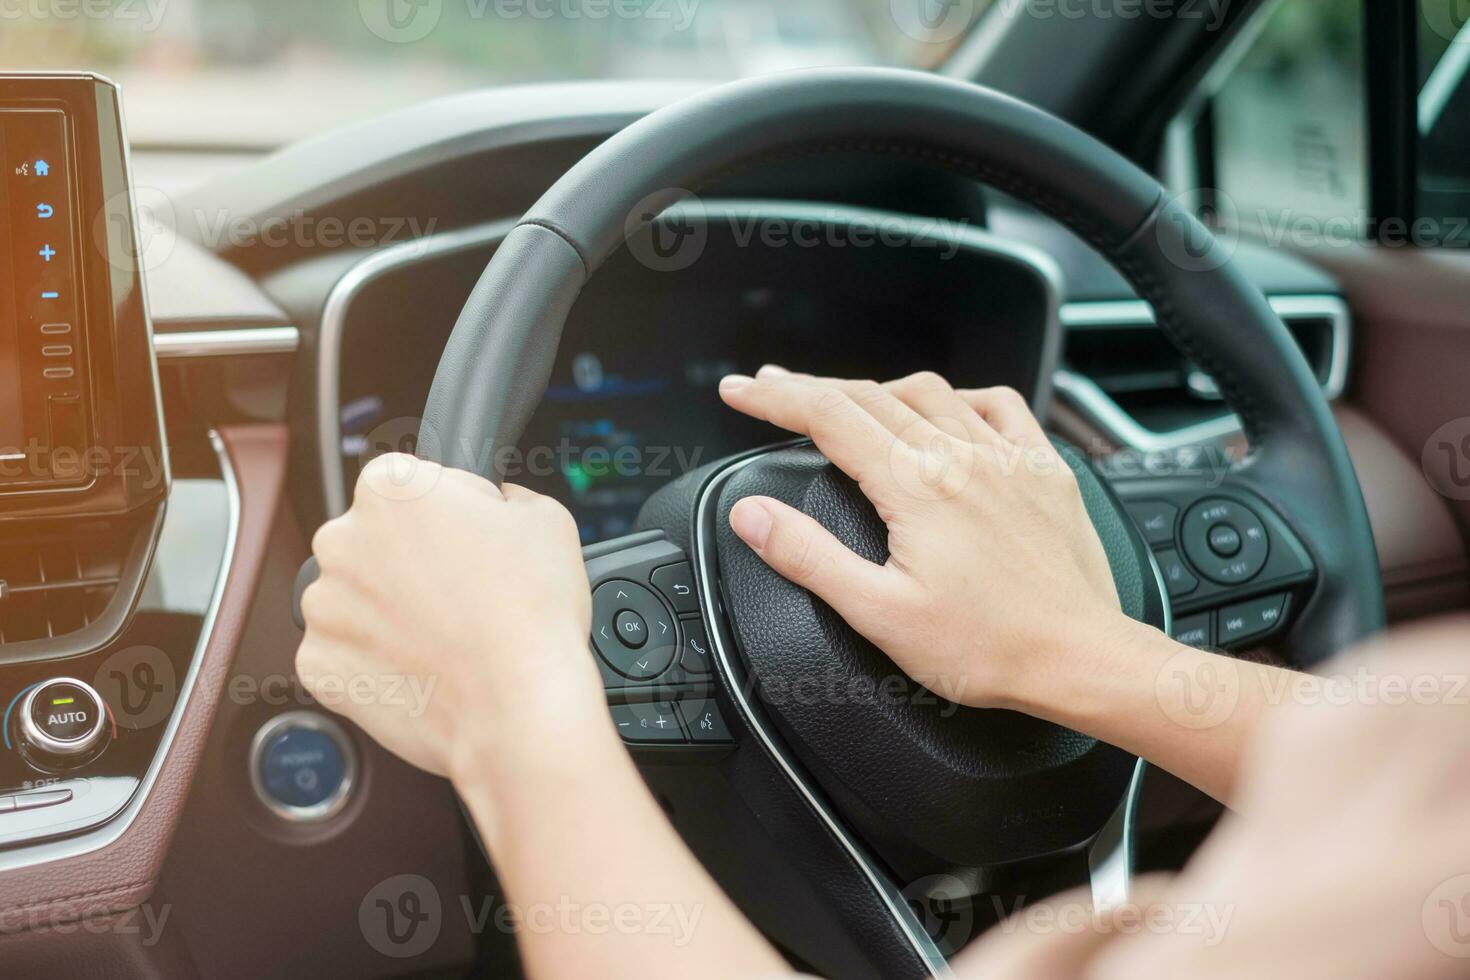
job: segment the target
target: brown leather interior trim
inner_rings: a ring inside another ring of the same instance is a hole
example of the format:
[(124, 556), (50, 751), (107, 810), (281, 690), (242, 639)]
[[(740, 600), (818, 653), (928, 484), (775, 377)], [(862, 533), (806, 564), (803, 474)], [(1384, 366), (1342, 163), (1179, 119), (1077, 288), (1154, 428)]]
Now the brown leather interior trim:
[[(1441, 614), (1470, 606), (1470, 558), (1448, 501), (1431, 489), (1418, 464), (1373, 420), (1353, 406), (1343, 403), (1333, 408), (1361, 482), (1376, 541), (1390, 620), (1397, 622)], [(1112, 448), (1099, 432), (1065, 404), (1058, 401), (1049, 416), (1049, 428), (1078, 445), (1105, 449)], [(1230, 440), (1231, 447), (1242, 450), (1241, 440)]]
[(54, 929), (54, 923), (111, 916), (143, 904), (152, 893), (194, 779), (259, 580), (270, 528), (282, 495), (289, 439), (286, 426), (272, 424), (226, 428), (219, 431), (236, 478), (240, 499), (238, 539), (211, 637), (180, 727), (151, 792), (131, 826), (112, 844), (87, 854), (42, 865), (0, 873), (0, 923), (6, 924), (0, 943), (0, 973), (10, 974), (10, 944), (26, 933), (14, 931), (14, 925), (25, 920), (50, 929), (56, 947), (74, 938)]
[[(308, 539), (288, 505), (276, 514), (263, 574), (183, 817), (149, 907), (172, 908), (169, 928), (185, 935), (199, 975), (222, 979), (346, 976), (368, 980), (406, 975), (461, 976), (478, 955), (472, 920), (500, 890), (480, 888), (473, 876), (485, 866), (467, 835), (455, 794), (448, 782), (411, 767), (381, 748), (349, 721), (340, 719), (360, 761), (357, 781), (343, 811), (323, 823), (291, 824), (266, 810), (248, 781), (250, 744), (261, 726), (284, 711), (312, 710), (313, 704), (295, 679), (294, 661), (302, 636), (289, 613), (295, 574), (308, 554)], [(376, 929), (386, 913), (373, 905), (386, 882), (410, 880), (439, 899), (444, 913), (432, 946), (409, 959), (387, 957), (364, 933), (363, 914)], [(481, 928), (487, 955), (514, 956), (514, 940), (487, 921)], [(487, 969), (486, 976), (514, 975)]]
[[(1448, 422), (1470, 418), (1470, 302), (1470, 253), (1462, 249), (1415, 249), (1358, 245), (1323, 247), (1302, 253), (1340, 279), (1353, 309), (1355, 326), (1354, 367), (1350, 391), (1353, 404), (1376, 422), (1413, 462), (1416, 470), (1431, 436)], [(1470, 539), (1470, 500), (1441, 499), (1455, 516), (1462, 538)]]
[(1390, 620), (1399, 621), (1447, 612), (1470, 605), (1470, 579), (1465, 545), (1446, 500), (1436, 493), (1425, 478), (1417, 460), (1412, 459), (1373, 421), (1353, 406), (1340, 405), (1334, 410), (1360, 479), (1375, 536)]

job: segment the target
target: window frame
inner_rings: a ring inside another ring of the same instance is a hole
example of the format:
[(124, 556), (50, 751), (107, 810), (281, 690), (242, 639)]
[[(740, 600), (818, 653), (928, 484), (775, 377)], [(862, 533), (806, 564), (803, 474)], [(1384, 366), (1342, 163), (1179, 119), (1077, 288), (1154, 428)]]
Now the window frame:
[[(1442, 238), (1424, 232), (1419, 166), (1421, 96), (1419, 82), (1419, 8), (1416, 0), (1364, 0), (1363, 97), (1366, 145), (1365, 203), (1367, 210), (1365, 242), (1435, 247), (1445, 244)], [(1212, 208), (1218, 182), (1214, 106), (1217, 95), (1260, 38), (1275, 11), (1285, 2), (1319, 2), (1315, 0), (1270, 0), (1260, 6), (1195, 88), (1187, 94), (1166, 130), (1160, 161), (1160, 174), (1172, 192), (1196, 194), (1199, 209)]]

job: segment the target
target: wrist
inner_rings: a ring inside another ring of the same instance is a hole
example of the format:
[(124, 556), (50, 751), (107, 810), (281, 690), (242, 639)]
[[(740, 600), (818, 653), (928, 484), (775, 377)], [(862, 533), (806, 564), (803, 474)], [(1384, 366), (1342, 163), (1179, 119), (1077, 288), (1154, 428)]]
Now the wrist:
[(1112, 718), (1121, 710), (1128, 710), (1140, 690), (1152, 691), (1154, 675), (1171, 654), (1175, 642), (1153, 627), (1118, 613), (1098, 619), (1084, 629), (1057, 639), (1046, 653), (1042, 669), (1022, 671), (1017, 678), (1010, 708), (1080, 730), (1089, 732), (1100, 718)]
[[(452, 731), (447, 774), (462, 793), (472, 788), (496, 789), (504, 783), (524, 778), (527, 773), (543, 772), (602, 743), (618, 741), (611, 724), (600, 679), (585, 641), (579, 637), (541, 645), (527, 661), (530, 669), (514, 669), (478, 680), (478, 691), (468, 691), (459, 700), (461, 718)], [(504, 662), (504, 658), (489, 657), (488, 662)]]

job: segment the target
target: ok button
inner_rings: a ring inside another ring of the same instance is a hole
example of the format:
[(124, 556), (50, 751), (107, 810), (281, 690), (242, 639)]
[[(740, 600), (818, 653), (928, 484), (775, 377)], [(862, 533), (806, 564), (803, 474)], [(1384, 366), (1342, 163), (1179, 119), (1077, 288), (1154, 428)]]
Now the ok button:
[(626, 646), (633, 649), (640, 649), (648, 642), (648, 634), (645, 620), (635, 612), (629, 611), (622, 611), (618, 615), (615, 622), (615, 630), (620, 641)]

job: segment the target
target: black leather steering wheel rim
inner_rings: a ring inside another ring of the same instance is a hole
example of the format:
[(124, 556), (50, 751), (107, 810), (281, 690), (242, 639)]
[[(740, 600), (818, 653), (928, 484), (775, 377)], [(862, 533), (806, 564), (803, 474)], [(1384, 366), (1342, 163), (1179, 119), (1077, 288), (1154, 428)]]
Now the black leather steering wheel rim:
[(992, 90), (926, 73), (887, 69), (819, 69), (730, 83), (657, 111), (606, 141), (570, 170), (530, 209), (500, 247), (467, 301), (439, 365), (425, 413), (421, 453), (499, 482), (494, 467), (500, 448), (515, 446), (545, 391), (566, 317), (587, 281), (636, 227), (688, 193), (734, 172), (792, 156), (842, 150), (897, 154), (968, 174), (1052, 215), (1090, 243), (1151, 303), (1166, 337), (1217, 381), (1226, 402), (1240, 417), (1252, 451), (1229, 477), (1276, 507), (1305, 543), (1318, 569), (1317, 585), (1289, 640), (1297, 662), (1313, 663), (1382, 629), (1385, 617), (1376, 548), (1352, 462), (1318, 382), (1291, 336), (1257, 289), (1242, 277), (1219, 241), (1152, 177), (1107, 146), (1055, 117)]

